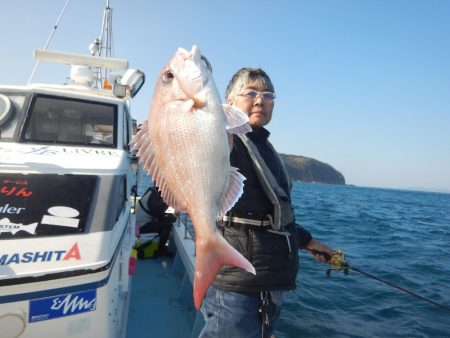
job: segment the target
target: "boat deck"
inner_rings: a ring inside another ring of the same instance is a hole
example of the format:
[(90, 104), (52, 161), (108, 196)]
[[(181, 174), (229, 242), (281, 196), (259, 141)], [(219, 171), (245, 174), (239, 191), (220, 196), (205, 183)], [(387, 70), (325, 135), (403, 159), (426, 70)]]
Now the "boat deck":
[(203, 319), (201, 313), (195, 310), (193, 305), (192, 286), (189, 275), (185, 268), (182, 251), (174, 249), (178, 252), (174, 258), (166, 257), (150, 259), (137, 259), (136, 273), (133, 278), (127, 328), (126, 338), (172, 338), (197, 337), (203, 325)]

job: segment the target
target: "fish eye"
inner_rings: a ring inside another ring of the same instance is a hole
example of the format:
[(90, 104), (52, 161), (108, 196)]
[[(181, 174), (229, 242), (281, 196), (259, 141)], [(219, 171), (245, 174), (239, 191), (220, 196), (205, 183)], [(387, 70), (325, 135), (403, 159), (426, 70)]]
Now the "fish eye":
[(210, 63), (206, 57), (202, 55), (201, 56), (201, 60), (202, 60), (204, 64), (211, 73), (212, 73), (212, 67)]
[(174, 74), (169, 71), (165, 72), (162, 76), (162, 81), (165, 83), (170, 83), (174, 78)]

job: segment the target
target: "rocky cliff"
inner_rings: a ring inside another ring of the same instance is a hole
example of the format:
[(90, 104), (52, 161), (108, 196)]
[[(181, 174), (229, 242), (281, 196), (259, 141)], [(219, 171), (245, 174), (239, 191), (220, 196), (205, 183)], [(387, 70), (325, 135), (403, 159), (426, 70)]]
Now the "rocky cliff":
[(345, 180), (344, 176), (330, 165), (319, 161), (315, 159), (302, 156), (282, 154), (280, 154), (284, 162), (290, 176), (293, 181), (299, 181), (311, 183), (317, 183), (338, 184), (345, 185)]

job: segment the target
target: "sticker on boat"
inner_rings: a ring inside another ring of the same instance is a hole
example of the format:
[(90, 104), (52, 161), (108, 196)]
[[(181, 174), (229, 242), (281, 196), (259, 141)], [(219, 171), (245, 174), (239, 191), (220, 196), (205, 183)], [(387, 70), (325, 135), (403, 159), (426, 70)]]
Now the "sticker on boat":
[(45, 298), (33, 300), (30, 300), (29, 305), (29, 315), (28, 322), (30, 323), (47, 320), (69, 316), (83, 313), (93, 311), (96, 309), (96, 289), (66, 294)]

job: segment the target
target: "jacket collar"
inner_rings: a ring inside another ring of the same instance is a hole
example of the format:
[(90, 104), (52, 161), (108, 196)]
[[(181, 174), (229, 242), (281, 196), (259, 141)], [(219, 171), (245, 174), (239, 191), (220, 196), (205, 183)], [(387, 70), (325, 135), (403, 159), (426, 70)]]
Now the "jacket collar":
[(252, 132), (247, 133), (248, 137), (253, 141), (255, 142), (262, 143), (266, 142), (270, 135), (270, 132), (266, 129), (264, 127), (260, 127), (262, 128), (252, 130)]

